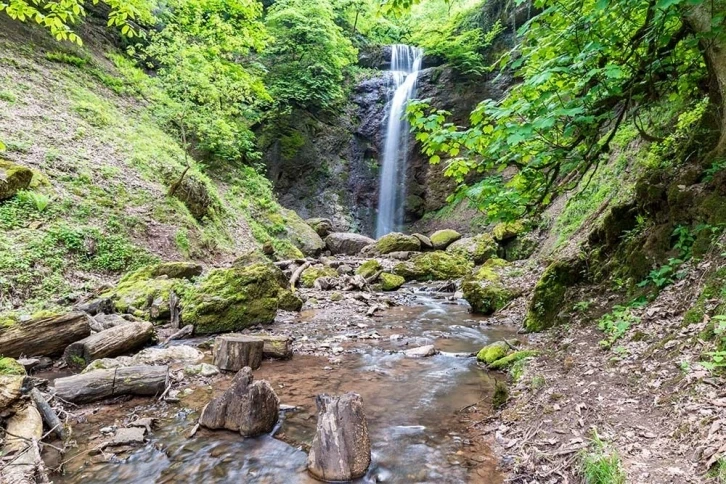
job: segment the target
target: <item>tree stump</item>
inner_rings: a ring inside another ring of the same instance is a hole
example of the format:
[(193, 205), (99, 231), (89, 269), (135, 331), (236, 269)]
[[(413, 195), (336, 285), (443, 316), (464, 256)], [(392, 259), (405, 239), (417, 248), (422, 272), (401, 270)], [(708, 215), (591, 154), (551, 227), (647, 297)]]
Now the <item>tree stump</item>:
[(147, 343), (155, 333), (152, 323), (145, 322), (129, 322), (99, 332), (69, 345), (64, 352), (64, 358), (69, 367), (75, 368), (84, 367), (95, 360), (103, 358), (111, 358), (131, 351)]
[(68, 345), (89, 336), (91, 332), (89, 317), (85, 312), (72, 312), (64, 315), (38, 318), (27, 321), (20, 321), (0, 330), (0, 355), (8, 357), (17, 358), (22, 355), (31, 356), (52, 356), (61, 354)]
[(317, 430), (308, 457), (308, 470), (315, 478), (325, 481), (347, 481), (364, 476), (371, 462), (371, 446), (361, 396), (354, 393), (348, 393), (338, 397), (333, 397), (323, 394), (317, 396), (316, 403), (318, 411)]
[(168, 383), (168, 366), (132, 366), (109, 369), (97, 370), (55, 380), (56, 395), (62, 399), (75, 403), (85, 403), (121, 395), (139, 395), (146, 396), (161, 395), (165, 390)]
[(257, 381), (253, 383), (252, 369), (245, 367), (235, 375), (232, 385), (223, 395), (214, 399), (203, 409), (199, 420), (199, 424), (210, 429), (226, 429), (239, 432), (246, 437), (251, 437), (271, 432), (278, 420), (279, 408), (279, 399), (267, 381)]
[(263, 340), (254, 337), (232, 334), (216, 337), (213, 349), (214, 364), (222, 370), (231, 371), (238, 371), (245, 367), (249, 367), (253, 370), (259, 368), (262, 360), (264, 345)]

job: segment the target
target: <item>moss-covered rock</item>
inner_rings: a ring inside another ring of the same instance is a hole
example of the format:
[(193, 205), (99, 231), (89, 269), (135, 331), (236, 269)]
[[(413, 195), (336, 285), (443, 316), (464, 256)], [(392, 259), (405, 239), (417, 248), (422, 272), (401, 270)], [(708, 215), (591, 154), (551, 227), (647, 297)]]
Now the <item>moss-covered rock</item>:
[(492, 406), (494, 410), (499, 410), (505, 405), (508, 400), (509, 396), (509, 391), (506, 383), (500, 381), (496, 381), (492, 401)]
[(182, 319), (184, 323), (194, 325), (196, 334), (206, 334), (220, 332), (237, 331), (256, 324), (267, 324), (272, 323), (279, 308), (292, 309), (301, 307), (302, 303), (285, 288), (280, 285), (279, 269), (270, 263), (254, 263), (246, 266), (236, 266), (226, 269), (214, 269), (192, 290), (185, 292), (182, 297)]
[(504, 222), (496, 225), (492, 231), (492, 235), (495, 241), (500, 242), (504, 242), (512, 239), (525, 232), (524, 224), (520, 221), (515, 222)]
[(469, 280), (462, 284), (463, 297), (471, 306), (471, 311), (476, 314), (490, 315), (503, 307), (513, 298), (513, 294), (500, 284), (496, 283), (491, 283), (483, 284), (474, 280)]
[(170, 279), (186, 279), (190, 280), (197, 276), (201, 275), (203, 271), (203, 267), (199, 264), (188, 262), (167, 262), (146, 266), (125, 275), (121, 278), (120, 283), (150, 279), (164, 276)]
[(450, 229), (445, 229), (434, 232), (430, 237), (430, 239), (434, 249), (439, 250), (443, 250), (447, 248), (450, 244), (458, 240), (462, 237), (461, 234), (454, 230)]
[(537, 283), (528, 310), (524, 323), (525, 329), (532, 332), (541, 331), (551, 327), (556, 323), (557, 317), (562, 308), (567, 288), (582, 280), (584, 267), (580, 259), (575, 258), (570, 260), (558, 260), (548, 266)]
[(309, 218), (304, 221), (321, 237), (325, 237), (333, 232), (333, 228), (332, 221), (326, 218)]
[(478, 361), (486, 363), (487, 365), (506, 356), (510, 350), (509, 346), (503, 341), (498, 341), (482, 348), (477, 354), (477, 359)]
[(498, 246), (490, 234), (481, 234), (474, 237), (463, 238), (454, 242), (446, 248), (446, 252), (459, 255), (471, 261), (475, 264), (481, 264), (485, 262), (489, 259), (497, 255)]
[(376, 243), (375, 251), (381, 254), (388, 254), (392, 252), (411, 251), (419, 251), (421, 248), (421, 243), (418, 238), (410, 235), (406, 235), (402, 233), (395, 232), (382, 236)]
[(472, 264), (464, 258), (454, 254), (450, 254), (443, 251), (434, 251), (414, 255), (410, 260), (397, 264), (394, 268), (393, 273), (400, 276), (409, 281), (414, 280), (423, 281), (456, 279), (468, 276), (472, 268)]
[(489, 364), (489, 369), (496, 370), (501, 370), (506, 368), (518, 361), (522, 360), (526, 358), (537, 356), (539, 352), (532, 350), (520, 350), (512, 353)]
[(279, 300), (278, 303), (278, 308), (286, 311), (297, 312), (301, 310), (303, 303), (303, 301), (291, 291), (284, 288), (282, 288), (278, 295)]
[(338, 277), (338, 272), (334, 269), (327, 266), (317, 265), (319, 266), (313, 266), (306, 269), (303, 272), (300, 277), (300, 281), (302, 286), (308, 288), (312, 288), (316, 280), (322, 277)]
[(8, 199), (16, 195), (17, 192), (28, 188), (33, 178), (33, 174), (31, 170), (22, 166), (0, 158), (0, 200)]
[(509, 266), (508, 262), (502, 259), (494, 257), (488, 260), (482, 265), (475, 275), (475, 279), (479, 281), (499, 282), (502, 270)]
[(281, 209), (281, 213), (284, 220), (286, 234), (282, 237), (288, 240), (306, 256), (317, 256), (325, 248), (325, 244), (320, 235), (307, 223), (300, 218), (295, 211), (285, 209)]
[(0, 357), (0, 376), (22, 376), (26, 375), (26, 371), (24, 367), (15, 360), (16, 359), (5, 357)]
[(503, 254), (502, 255), (505, 260), (510, 261), (523, 260), (529, 258), (536, 250), (539, 242), (535, 235), (530, 233), (528, 234), (520, 235), (515, 238), (502, 243)]
[(365, 262), (356, 270), (356, 274), (360, 275), (367, 279), (372, 277), (383, 269), (383, 268), (379, 261), (374, 259), (370, 259)]
[(211, 188), (208, 181), (194, 173), (187, 173), (186, 175), (175, 181), (172, 187), (173, 196), (180, 200), (184, 204), (195, 219), (201, 220), (221, 210), (221, 204)]
[(398, 289), (405, 283), (405, 279), (402, 277), (391, 273), (383, 272), (380, 276), (381, 287), (383, 291), (394, 291)]
[(421, 250), (432, 250), (434, 247), (432, 242), (430, 238), (422, 234), (418, 233), (413, 233), (412, 236), (417, 238), (420, 242), (421, 246)]

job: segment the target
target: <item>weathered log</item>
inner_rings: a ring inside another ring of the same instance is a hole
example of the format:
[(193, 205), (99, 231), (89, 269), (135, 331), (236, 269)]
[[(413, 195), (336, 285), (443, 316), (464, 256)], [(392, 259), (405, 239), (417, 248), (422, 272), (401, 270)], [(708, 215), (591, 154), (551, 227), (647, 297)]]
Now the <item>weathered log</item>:
[(257, 335), (254, 337), (263, 341), (263, 358), (288, 359), (293, 357), (292, 346), (292, 340), (289, 336), (271, 335)]
[(8, 407), (16, 402), (23, 394), (22, 388), (25, 380), (25, 376), (0, 376), (0, 412), (4, 411)]
[(231, 334), (216, 337), (213, 349), (214, 364), (222, 370), (231, 371), (238, 371), (247, 366), (253, 369), (259, 368), (263, 355), (264, 344), (263, 340), (253, 337), (235, 334)]
[(32, 388), (29, 393), (31, 398), (46, 424), (60, 439), (65, 440), (66, 436), (65, 428), (56, 413), (48, 403), (37, 388)]
[(168, 383), (168, 366), (132, 366), (93, 371), (55, 380), (56, 395), (62, 399), (74, 403), (85, 403), (121, 395), (135, 395), (148, 396), (159, 395), (163, 393)]
[(83, 312), (72, 312), (63, 315), (39, 318), (13, 324), (7, 327), (0, 328), (0, 355), (16, 358), (22, 355), (33, 356), (52, 356), (61, 354), (68, 345), (89, 336), (91, 332), (88, 315)]
[[(9, 463), (3, 465), (0, 475), (0, 481), (4, 484), (35, 484), (37, 474), (42, 471), (43, 467), (37, 442), (42, 436), (43, 425), (41, 416), (31, 400), (16, 405), (14, 414), (7, 420), (7, 436), (3, 450), (10, 459)], [(40, 481), (47, 482), (47, 476), (40, 476)]]
[(295, 270), (291, 277), (290, 282), (290, 286), (292, 291), (294, 292), (298, 281), (302, 274), (307, 268), (311, 266), (311, 262), (309, 261), (303, 264)]
[(371, 446), (361, 396), (354, 393), (348, 393), (338, 397), (334, 397), (323, 394), (317, 396), (316, 403), (318, 411), (317, 430), (308, 457), (308, 470), (315, 478), (325, 481), (347, 481), (364, 476), (371, 462)]
[(112, 357), (127, 353), (143, 345), (150, 340), (154, 332), (153, 325), (147, 321), (130, 323), (113, 327), (87, 337), (68, 346), (65, 351), (64, 358), (67, 364), (72, 367), (84, 367), (93, 361), (98, 359)]
[(279, 413), (279, 399), (267, 381), (253, 381), (252, 369), (245, 367), (236, 374), (231, 387), (221, 396), (213, 400), (203, 409), (199, 420), (199, 424), (210, 429), (226, 429), (239, 432), (246, 437), (251, 437), (271, 432), (277, 422)]

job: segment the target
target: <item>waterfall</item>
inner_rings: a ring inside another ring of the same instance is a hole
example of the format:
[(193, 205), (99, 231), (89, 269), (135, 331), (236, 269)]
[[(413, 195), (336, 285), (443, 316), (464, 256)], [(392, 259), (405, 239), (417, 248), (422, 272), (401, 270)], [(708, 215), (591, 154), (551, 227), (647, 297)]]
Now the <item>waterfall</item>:
[(403, 222), (403, 216), (405, 196), (405, 179), (408, 145), (409, 126), (404, 117), (407, 102), (415, 96), (416, 81), (421, 67), (423, 52), (420, 48), (399, 44), (391, 46), (391, 69), (390, 76), (393, 94), (388, 105), (388, 116), (382, 166), (379, 185), (379, 194), (376, 237), (380, 237), (386, 234), (399, 229)]

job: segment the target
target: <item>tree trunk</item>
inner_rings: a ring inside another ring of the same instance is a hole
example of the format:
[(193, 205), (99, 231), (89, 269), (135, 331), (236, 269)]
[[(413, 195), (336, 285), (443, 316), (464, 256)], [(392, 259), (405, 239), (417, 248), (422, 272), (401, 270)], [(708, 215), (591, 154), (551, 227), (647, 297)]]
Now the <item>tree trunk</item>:
[(214, 360), (214, 364), (223, 370), (232, 371), (238, 371), (247, 366), (254, 370), (259, 368), (262, 360), (264, 345), (263, 340), (254, 337), (239, 335), (224, 335), (216, 338), (213, 350)]
[(15, 323), (8, 327), (0, 328), (0, 355), (8, 357), (17, 358), (22, 355), (31, 356), (52, 356), (61, 354), (67, 346), (90, 335), (90, 327), (89, 316), (83, 312), (73, 312), (59, 316), (35, 319), (28, 321)]
[(153, 325), (148, 322), (129, 322), (129, 323), (113, 327), (87, 337), (80, 341), (71, 344), (65, 349), (64, 358), (69, 367), (84, 367), (97, 359), (114, 357), (131, 351), (143, 345), (150, 340), (154, 333)]
[(348, 393), (338, 397), (333, 397), (323, 394), (317, 396), (316, 401), (318, 411), (317, 430), (308, 457), (308, 470), (315, 478), (325, 481), (348, 481), (364, 476), (371, 462), (371, 446), (361, 397), (354, 393)]
[(231, 387), (221, 396), (213, 400), (203, 409), (199, 420), (199, 424), (210, 429), (225, 429), (239, 432), (246, 437), (251, 437), (271, 432), (277, 422), (279, 413), (279, 399), (267, 381), (257, 381), (253, 383), (253, 377), (250, 367), (245, 367), (236, 374)]
[(133, 366), (104, 370), (98, 370), (55, 380), (56, 395), (62, 399), (74, 403), (85, 403), (121, 395), (137, 395), (148, 396), (159, 395), (163, 393), (168, 383), (168, 366)]

